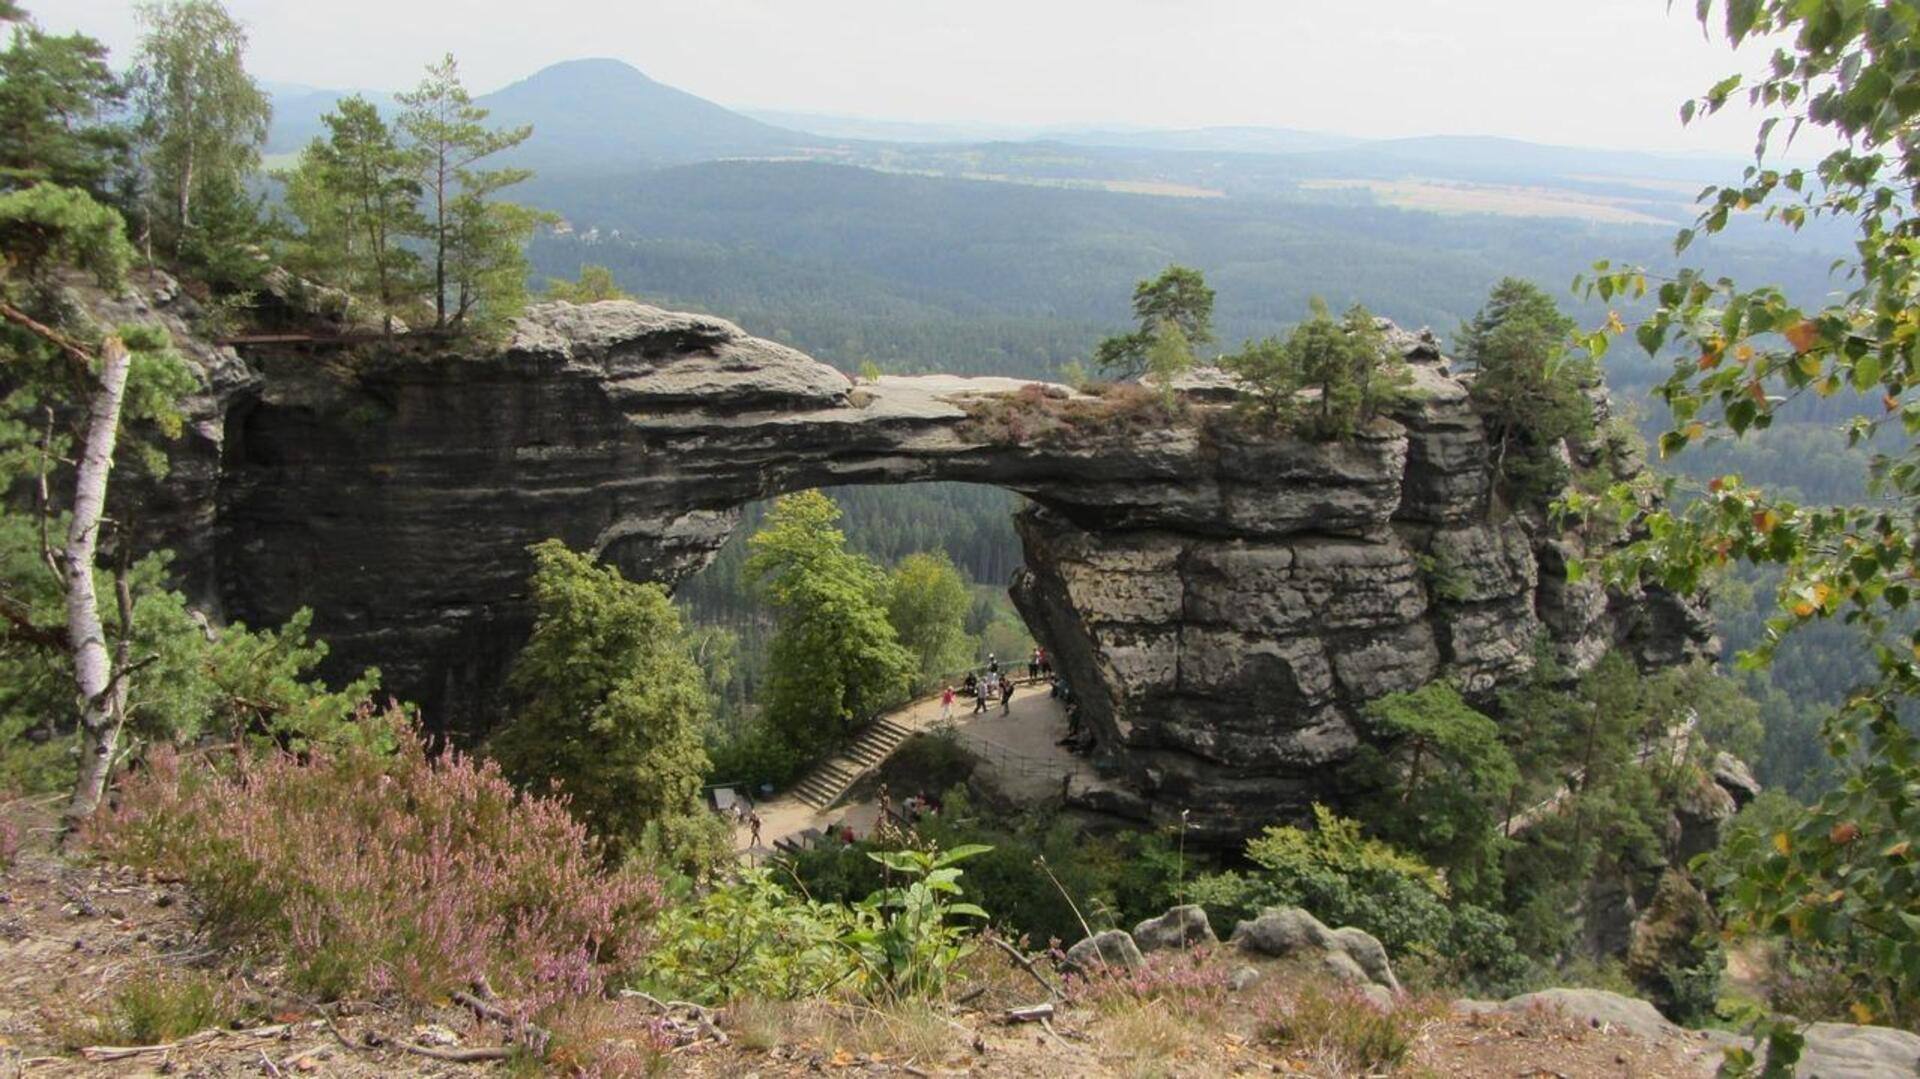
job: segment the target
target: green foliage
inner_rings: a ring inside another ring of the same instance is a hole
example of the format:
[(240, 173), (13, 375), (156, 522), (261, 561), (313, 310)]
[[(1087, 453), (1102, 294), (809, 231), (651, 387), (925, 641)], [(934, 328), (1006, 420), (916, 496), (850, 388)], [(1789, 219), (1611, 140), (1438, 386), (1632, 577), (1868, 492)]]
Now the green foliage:
[(688, 999), (719, 1002), (748, 997), (788, 999), (823, 996), (843, 987), (874, 1001), (939, 996), (952, 969), (971, 951), (970, 932), (960, 919), (985, 917), (983, 909), (961, 900), (959, 863), (987, 852), (985, 847), (962, 847), (947, 851), (866, 851), (863, 855), (883, 871), (883, 886), (851, 904), (823, 903), (785, 891), (763, 870), (753, 870), (663, 911), (655, 926), (655, 942), (641, 976), (642, 983)]
[(519, 145), (532, 135), (531, 126), (496, 131), (485, 126), (489, 111), (474, 104), (459, 77), (454, 57), (448, 53), (439, 63), (430, 65), (416, 90), (396, 95), (402, 109), (396, 125), (408, 138), (426, 202), (426, 238), (431, 247), (432, 299), (436, 328), (473, 322), (493, 330), (503, 326), (524, 306), (527, 266), (523, 248), (538, 223), (558, 218), (493, 198), (500, 191), (532, 176), (527, 169), (482, 169), (482, 160)]
[(770, 651), (764, 699), (767, 722), (783, 741), (807, 755), (837, 742), (884, 708), (901, 699), (917, 661), (899, 641), (886, 609), (886, 577), (871, 561), (847, 551), (843, 534), (834, 526), (841, 512), (826, 495), (813, 491), (781, 497), (769, 513), (766, 527), (752, 537), (746, 568), (774, 610), (778, 626)]
[(607, 300), (630, 299), (631, 295), (620, 287), (608, 267), (592, 264), (583, 264), (579, 269), (576, 281), (570, 281), (559, 278), (548, 277), (543, 292), (543, 299), (585, 304)]
[[(1311, 318), (1297, 326), (1282, 343), (1273, 339), (1248, 343), (1239, 353), (1221, 358), (1222, 368), (1240, 377), (1247, 387), (1250, 412), (1271, 426), (1296, 430), (1307, 437), (1320, 440), (1349, 439), (1378, 414), (1395, 407), (1408, 396), (1411, 377), (1402, 358), (1391, 353), (1373, 315), (1357, 304), (1336, 323), (1322, 301), (1313, 300)], [(1302, 401), (1301, 397), (1307, 390), (1318, 396)]]
[(23, 190), (0, 193), (0, 250), (5, 252), (5, 278), (18, 277), (33, 286), (56, 267), (70, 267), (90, 273), (103, 288), (119, 287), (133, 261), (134, 253), (125, 236), (124, 223), (117, 211), (101, 204), (80, 189), (40, 181)]
[(984, 845), (967, 845), (948, 850), (871, 851), (869, 856), (900, 882), (871, 894), (856, 907), (866, 920), (843, 939), (859, 953), (871, 996), (894, 998), (935, 996), (944, 989), (948, 972), (972, 950), (964, 924), (954, 920), (962, 917), (987, 918), (987, 912), (975, 904), (962, 901), (958, 863), (992, 850)]
[(195, 212), (201, 196), (212, 188), (230, 198), (258, 168), (271, 114), (269, 98), (245, 70), (246, 31), (217, 0), (160, 0), (138, 6), (144, 33), (130, 80), (139, 117), (138, 131), (145, 148), (163, 241), (182, 251), (197, 223)]
[(574, 810), (616, 855), (638, 845), (648, 825), (700, 814), (698, 791), (709, 764), (699, 738), (709, 704), (700, 673), (692, 661), (679, 617), (659, 585), (627, 583), (617, 572), (550, 540), (531, 547), (536, 565), (530, 584), (537, 615), (533, 633), (509, 677), (514, 713), (489, 741), (488, 750), (512, 780), (532, 790), (564, 790)]
[[(1129, 928), (1144, 918), (1157, 916), (1178, 901), (1183, 865), (1174, 842), (1163, 832), (1127, 831), (1110, 836), (1090, 835), (1078, 823), (1041, 811), (1015, 817), (980, 812), (962, 787), (954, 785), (942, 795), (942, 812), (921, 818), (910, 831), (910, 844), (935, 851), (973, 846), (992, 847), (967, 863), (968, 892), (989, 914), (992, 925), (1006, 936), (1041, 942), (1079, 939), (1087, 929)], [(794, 858), (793, 871), (813, 898), (848, 904), (882, 885), (882, 869), (866, 856), (878, 846), (865, 840), (852, 845), (826, 844)], [(914, 772), (927, 777), (938, 775), (937, 767), (901, 768), (898, 755), (887, 767), (889, 777)], [(895, 791), (916, 789), (896, 781)], [(928, 782), (918, 789), (940, 789)], [(937, 739), (918, 739), (937, 746)]]
[(1568, 354), (1575, 322), (1561, 313), (1553, 299), (1530, 282), (1504, 277), (1493, 289), (1485, 305), (1459, 332), (1461, 358), (1476, 368), (1470, 396), (1486, 424), (1493, 447), (1493, 477), (1509, 481), (1518, 498), (1535, 502), (1562, 488), (1569, 478), (1554, 449), (1568, 439), (1585, 439), (1593, 433), (1593, 408), (1584, 391), (1598, 380), (1597, 370), (1581, 356)]
[(1213, 342), (1212, 317), (1215, 295), (1198, 270), (1171, 264), (1156, 279), (1139, 281), (1133, 293), (1132, 308), (1138, 327), (1135, 331), (1107, 338), (1096, 347), (1093, 363), (1102, 373), (1114, 378), (1135, 378), (1154, 371), (1156, 346), (1162, 353), (1157, 360), (1161, 366), (1177, 366), (1180, 353), (1184, 350), (1191, 366), (1191, 347)]
[[(1735, 215), (1754, 215), (1796, 231), (1815, 220), (1853, 226), (1856, 244), (1837, 264), (1845, 288), (1817, 307), (1802, 307), (1780, 286), (1747, 287), (1688, 268), (1657, 284), (1655, 310), (1633, 330), (1648, 354), (1674, 353), (1672, 375), (1655, 390), (1672, 412), (1659, 449), (1667, 456), (1724, 431), (1738, 437), (1769, 428), (1790, 400), (1810, 394), (1878, 396), (1880, 407), (1847, 423), (1850, 441), (1875, 447), (1867, 472), (1874, 501), (1831, 507), (1806, 506), (1728, 474), (1689, 505), (1648, 515), (1642, 540), (1608, 567), (1611, 579), (1690, 591), (1725, 564), (1741, 562), (1779, 566), (1778, 608), (1746, 662), (1764, 665), (1784, 637), (1812, 623), (1840, 619), (1870, 634), (1874, 681), (1852, 692), (1822, 727), (1822, 742), (1841, 768), (1837, 785), (1792, 824), (1765, 839), (1743, 834), (1730, 851), (1743, 867), (1715, 878), (1739, 927), (1846, 957), (1856, 980), (1861, 1018), (1908, 1021), (1920, 1010), (1920, 884), (1906, 844), (1919, 825), (1911, 792), (1920, 781), (1920, 740), (1903, 718), (1920, 689), (1920, 635), (1909, 613), (1920, 555), (1912, 525), (1920, 498), (1920, 405), (1911, 392), (1920, 379), (1920, 339), (1913, 334), (1920, 255), (1907, 238), (1914, 222), (1910, 188), (1920, 163), (1912, 133), (1920, 106), (1920, 60), (1908, 46), (1918, 19), (1910, 5), (1807, 5), (1781, 0), (1717, 4), (1701, 0), (1696, 13), (1705, 25), (1719, 11), (1726, 38), (1735, 46), (1754, 38), (1788, 39), (1746, 94), (1763, 113), (1754, 160), (1737, 183), (1704, 191), (1699, 219), (1677, 237), (1676, 249), (1728, 228)], [(1810, 169), (1777, 165), (1767, 158), (1780, 122), (1825, 128), (1840, 144)], [(1602, 261), (1590, 286), (1603, 300), (1647, 289), (1645, 273)], [(1682, 120), (1718, 111), (1743, 84), (1735, 75), (1682, 107)], [(1573, 512), (1598, 512), (1598, 501), (1570, 500)], [(1591, 336), (1590, 349), (1605, 350), (1607, 333)]]
[(1206, 875), (1192, 882), (1191, 899), (1205, 907), (1216, 924), (1229, 925), (1269, 907), (1301, 907), (1330, 925), (1359, 927), (1376, 936), (1395, 958), (1415, 957), (1447, 982), (1474, 984), (1496, 992), (1520, 983), (1529, 968), (1497, 913), (1469, 904), (1448, 907), (1448, 887), (1441, 873), (1418, 858), (1380, 840), (1364, 837), (1360, 823), (1315, 805), (1315, 828), (1270, 827), (1247, 845), (1246, 854), (1254, 869)]
[(1195, 361), (1189, 341), (1178, 322), (1166, 318), (1155, 325), (1145, 359), (1145, 374), (1161, 387), (1163, 400), (1172, 401), (1172, 382), (1192, 369)]
[(409, 314), (431, 287), (421, 274), (421, 256), (406, 242), (426, 235), (427, 223), (417, 207), (421, 189), (417, 176), (417, 156), (400, 144), (373, 104), (357, 95), (343, 99), (324, 119), (330, 134), (324, 139), (315, 139), (302, 153), (294, 169), (282, 178), (287, 186), (287, 205), (305, 228), (294, 246), (293, 261), (302, 270), (372, 301), (389, 331), (397, 316)]
[(112, 175), (125, 164), (130, 140), (127, 130), (115, 120), (126, 99), (126, 89), (107, 62), (107, 49), (98, 41), (79, 34), (51, 35), (30, 22), (14, 25), (7, 50), (0, 54), (0, 115), (8, 119), (0, 128), (0, 187), (25, 187), (41, 181), (81, 190), (104, 199)]
[(965, 621), (972, 601), (964, 579), (944, 552), (911, 554), (894, 568), (888, 583), (887, 615), (900, 643), (916, 658), (913, 681), (914, 692), (925, 692), (938, 686), (941, 680), (971, 666), (975, 644), (966, 631)]
[(675, 998), (717, 1003), (743, 998), (792, 1000), (820, 996), (844, 984), (854, 975), (850, 953), (839, 942), (851, 924), (847, 907), (813, 901), (782, 888), (767, 869), (748, 869), (732, 880), (666, 905), (653, 926), (654, 939), (639, 977), (640, 984)]
[(1416, 691), (1388, 694), (1367, 708), (1374, 736), (1348, 767), (1347, 778), (1362, 789), (1358, 814), (1377, 836), (1443, 870), (1453, 892), (1465, 899), (1486, 903), (1499, 897), (1502, 878), (1500, 862), (1505, 845), (1501, 837), (1500, 815), (1519, 780), (1518, 770), (1493, 720), (1469, 706), (1450, 683), (1434, 682)]

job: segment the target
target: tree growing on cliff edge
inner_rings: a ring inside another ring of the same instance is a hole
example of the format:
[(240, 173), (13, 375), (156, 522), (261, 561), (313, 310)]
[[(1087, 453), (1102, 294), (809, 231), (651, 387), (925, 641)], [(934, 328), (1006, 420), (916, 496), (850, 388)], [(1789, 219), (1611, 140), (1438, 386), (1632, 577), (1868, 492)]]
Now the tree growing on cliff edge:
[(1594, 409), (1584, 390), (1598, 380), (1595, 367), (1579, 354), (1568, 354), (1576, 322), (1562, 314), (1553, 299), (1531, 282), (1505, 277), (1495, 286), (1481, 310), (1461, 328), (1458, 341), (1462, 359), (1476, 368), (1470, 395), (1486, 426), (1494, 448), (1490, 482), (1508, 481), (1520, 497), (1537, 500), (1563, 487), (1568, 477), (1562, 459), (1551, 451), (1565, 439), (1591, 435)]
[(1328, 440), (1352, 438), (1364, 424), (1405, 398), (1410, 378), (1404, 359), (1391, 353), (1373, 315), (1357, 304), (1336, 322), (1323, 301), (1314, 298), (1309, 319), (1296, 326), (1283, 342), (1272, 338), (1246, 344), (1240, 352), (1221, 358), (1221, 367), (1242, 380), (1249, 412), (1270, 426), (1295, 430), (1309, 438)]
[(1113, 378), (1138, 378), (1149, 370), (1151, 355), (1163, 323), (1177, 327), (1189, 349), (1213, 343), (1212, 317), (1215, 295), (1198, 270), (1172, 264), (1156, 278), (1138, 283), (1132, 296), (1132, 309), (1138, 325), (1135, 331), (1110, 337), (1098, 344), (1094, 358), (1096, 368)]
[(620, 287), (608, 267), (592, 264), (581, 265), (576, 281), (570, 282), (560, 278), (548, 278), (541, 295), (544, 299), (584, 304), (608, 300), (633, 299), (632, 295)]
[(131, 77), (145, 162), (152, 175), (153, 194), (160, 205), (161, 241), (178, 254), (196, 227), (195, 209), (199, 199), (210, 192), (231, 197), (258, 168), (271, 114), (270, 100), (244, 68), (247, 32), (216, 0), (167, 0), (138, 7), (145, 31)]
[(482, 160), (517, 146), (533, 134), (530, 124), (503, 130), (486, 127), (488, 110), (474, 104), (459, 77), (455, 58), (450, 54), (429, 67), (415, 90), (396, 95), (402, 109), (395, 124), (410, 139), (424, 193), (436, 329), (463, 324), (477, 308), (497, 323), (513, 316), (524, 303), (527, 269), (523, 246), (542, 214), (494, 199), (498, 192), (531, 177), (530, 169), (479, 169)]
[(617, 571), (571, 551), (557, 539), (533, 546), (535, 568), (530, 584), (537, 615), (533, 633), (509, 677), (513, 715), (491, 738), (488, 749), (515, 783), (540, 793), (553, 786), (569, 797), (571, 809), (605, 840), (616, 857), (638, 848), (650, 828), (676, 836), (703, 817), (697, 796), (709, 765), (700, 737), (710, 704), (678, 613), (660, 586), (627, 582)]
[(410, 312), (430, 287), (422, 277), (420, 255), (406, 243), (427, 234), (427, 223), (417, 207), (420, 194), (417, 157), (400, 144), (373, 104), (357, 95), (344, 99), (323, 118), (329, 134), (308, 144), (294, 169), (282, 177), (288, 189), (288, 206), (305, 227), (293, 253), (296, 265), (375, 303), (385, 331), (391, 334), (397, 315)]
[[(1920, 634), (1910, 613), (1920, 593), (1920, 331), (1920, 254), (1914, 185), (1920, 169), (1920, 9), (1909, 3), (1804, 3), (1799, 0), (1697, 0), (1696, 17), (1736, 47), (1753, 39), (1786, 41), (1745, 91), (1749, 103), (1764, 113), (1752, 163), (1737, 183), (1705, 191), (1698, 221), (1676, 237), (1678, 251), (1745, 214), (1795, 230), (1820, 218), (1852, 224), (1857, 238), (1836, 298), (1806, 308), (1773, 286), (1748, 287), (1689, 268), (1654, 284), (1656, 308), (1632, 333), (1648, 354), (1673, 356), (1673, 374), (1655, 390), (1673, 414), (1659, 450), (1672, 455), (1713, 434), (1741, 435), (1768, 427), (1782, 406), (1805, 395), (1878, 394), (1877, 409), (1849, 424), (1854, 441), (1878, 448), (1868, 468), (1876, 501), (1864, 505), (1802, 506), (1729, 475), (1713, 481), (1703, 496), (1647, 515), (1638, 542), (1606, 567), (1611, 580), (1631, 587), (1650, 580), (1676, 592), (1692, 592), (1722, 566), (1741, 561), (1780, 567), (1777, 611), (1749, 662), (1765, 664), (1779, 638), (1813, 622), (1842, 619), (1869, 630), (1876, 678), (1852, 693), (1821, 729), (1828, 751), (1841, 764), (1841, 782), (1793, 825), (1768, 836), (1738, 835), (1713, 879), (1740, 925), (1836, 960), (1851, 980), (1856, 1018), (1912, 1023), (1920, 1014), (1920, 828), (1920, 739), (1903, 719), (1920, 693)], [(1771, 159), (1783, 121), (1788, 132), (1821, 127), (1841, 144), (1809, 169)], [(1645, 293), (1648, 274), (1601, 262), (1589, 287), (1603, 300)], [(1570, 512), (1632, 518), (1635, 493), (1617, 488), (1601, 500), (1569, 495)], [(1734, 74), (1681, 107), (1682, 122), (1720, 110), (1746, 83)], [(1797, 1032), (1783, 1025), (1772, 1029), (1774, 1064), (1790, 1063), (1798, 1048)], [(1585, 340), (1596, 359), (1623, 327), (1617, 319)]]
[(885, 575), (869, 560), (846, 550), (845, 537), (835, 525), (841, 513), (832, 500), (817, 490), (780, 497), (768, 515), (766, 527), (752, 537), (746, 569), (776, 612), (777, 627), (769, 656), (764, 708), (770, 723), (794, 748), (808, 754), (829, 746), (903, 696), (917, 663), (901, 642), (887, 615)]

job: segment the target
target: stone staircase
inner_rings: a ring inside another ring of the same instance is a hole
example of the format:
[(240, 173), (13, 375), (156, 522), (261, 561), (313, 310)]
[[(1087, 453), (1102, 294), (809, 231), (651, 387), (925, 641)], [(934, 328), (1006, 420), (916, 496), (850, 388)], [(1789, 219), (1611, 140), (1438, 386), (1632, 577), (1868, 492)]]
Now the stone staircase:
[(882, 718), (869, 725), (844, 752), (819, 764), (793, 789), (792, 794), (801, 802), (817, 810), (823, 810), (832, 805), (856, 782), (883, 762), (914, 732), (891, 719)]

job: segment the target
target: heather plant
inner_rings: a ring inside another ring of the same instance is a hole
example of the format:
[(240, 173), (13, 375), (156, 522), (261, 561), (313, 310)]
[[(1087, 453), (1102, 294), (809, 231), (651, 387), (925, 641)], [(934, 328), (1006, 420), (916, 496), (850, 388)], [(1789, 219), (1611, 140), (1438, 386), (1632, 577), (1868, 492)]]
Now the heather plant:
[(111, 858), (186, 881), (215, 940), (257, 949), (285, 963), (292, 986), (329, 999), (353, 993), (430, 1001), (477, 984), (490, 986), (514, 1015), (528, 1019), (565, 1000), (596, 995), (640, 961), (661, 896), (655, 880), (637, 871), (605, 868), (599, 845), (558, 798), (518, 793), (493, 765), (451, 750), (432, 759), (397, 709), (365, 721), (388, 725), (397, 747), (390, 755), (359, 745), (243, 760), (226, 772), (190, 762), (163, 748), (123, 784), (117, 810), (93, 829), (96, 844)]
[(1217, 960), (1214, 949), (1203, 946), (1175, 951), (1162, 951), (1149, 954), (1142, 965), (1131, 968), (1111, 966), (1096, 967), (1085, 974), (1070, 974), (1067, 981), (1068, 993), (1074, 1000), (1105, 1010), (1164, 1000), (1187, 1009), (1213, 1009), (1223, 1006), (1232, 986), (1229, 966)]

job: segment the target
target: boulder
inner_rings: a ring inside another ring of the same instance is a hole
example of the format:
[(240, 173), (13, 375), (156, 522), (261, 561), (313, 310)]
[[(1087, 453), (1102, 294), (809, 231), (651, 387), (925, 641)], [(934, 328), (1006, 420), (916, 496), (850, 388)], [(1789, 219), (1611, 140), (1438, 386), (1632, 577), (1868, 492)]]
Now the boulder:
[(1828, 1022), (1813, 1023), (1804, 1033), (1805, 1041), (1798, 1073), (1810, 1079), (1867, 1079), (1871, 1077), (1920, 1075), (1920, 1034), (1891, 1028)]
[(1372, 935), (1353, 927), (1330, 929), (1311, 914), (1298, 908), (1269, 908), (1256, 918), (1238, 923), (1230, 940), (1243, 950), (1278, 958), (1294, 958), (1316, 963), (1341, 981), (1357, 985), (1376, 985), (1394, 994), (1401, 990), (1383, 946)]
[[(1728, 1032), (1712, 1030), (1689, 1031), (1667, 1020), (1647, 1001), (1601, 990), (1557, 988), (1523, 995), (1501, 1002), (1458, 1001), (1455, 1006), (1458, 1011), (1519, 1013), (1535, 1008), (1548, 1007), (1577, 1020), (1625, 1031), (1650, 1041), (1686, 1040), (1700, 1045), (1695, 1060), (1700, 1076), (1714, 1076), (1726, 1046), (1750, 1045), (1749, 1040)], [(1891, 1028), (1818, 1021), (1804, 1030), (1805, 1043), (1796, 1074), (1811, 1079), (1877, 1079), (1920, 1074), (1920, 1034)]]
[(1188, 904), (1172, 908), (1157, 918), (1142, 921), (1133, 929), (1132, 936), (1142, 953), (1160, 950), (1180, 950), (1217, 943), (1217, 937), (1204, 910), (1197, 905)]
[(1124, 930), (1107, 930), (1083, 939), (1071, 947), (1066, 954), (1066, 962), (1070, 968), (1085, 973), (1100, 969), (1132, 970), (1141, 966), (1144, 961), (1140, 949), (1132, 937)]

